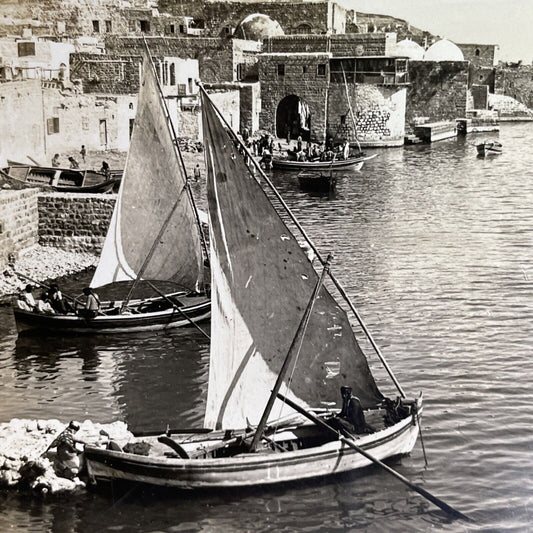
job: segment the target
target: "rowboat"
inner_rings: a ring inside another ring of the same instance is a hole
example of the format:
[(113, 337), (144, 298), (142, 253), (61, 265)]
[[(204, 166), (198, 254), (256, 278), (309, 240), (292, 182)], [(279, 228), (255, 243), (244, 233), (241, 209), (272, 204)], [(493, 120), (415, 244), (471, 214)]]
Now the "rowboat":
[(368, 156), (364, 155), (331, 161), (295, 161), (282, 158), (273, 158), (272, 163), (274, 169), (289, 170), (326, 170), (349, 169), (347, 168), (358, 170), (362, 168), (365, 162), (374, 158), (378, 155), (376, 153)]
[(130, 332), (164, 330), (179, 327), (189, 326), (192, 322), (199, 322), (210, 318), (210, 298), (193, 296), (183, 291), (165, 295), (167, 299), (159, 297), (140, 300), (131, 300), (126, 309), (122, 309), (122, 301), (110, 301), (102, 302), (99, 314), (93, 318), (84, 318), (72, 313), (63, 315), (57, 314), (53, 315), (20, 309), (15, 306), (13, 310), (17, 327), (18, 333), (31, 331), (61, 334), (100, 333), (126, 333)]
[[(110, 223), (97, 266), (90, 284), (90, 288), (112, 287), (123, 281), (128, 288), (127, 295), (119, 302), (103, 302), (97, 316), (87, 318), (75, 313), (61, 314), (47, 314), (15, 308), (14, 314), (19, 330), (36, 329), (50, 333), (64, 333), (71, 330), (80, 333), (108, 333), (163, 329), (193, 325), (210, 316), (210, 301), (204, 282), (204, 274), (207, 251), (199, 215), (181, 158), (178, 145), (157, 79), (149, 64), (145, 64), (138, 102), (137, 114), (131, 138), (129, 151)], [(138, 300), (132, 300), (142, 283), (150, 285), (155, 297)], [(167, 288), (169, 281), (177, 295), (168, 295), (156, 285), (162, 281)]]
[(485, 141), (475, 146), (477, 150), (479, 156), (492, 155), (498, 155), (502, 153), (503, 148), (502, 144), (498, 141)]
[[(345, 311), (338, 300), (343, 299), (360, 321), (360, 317), (331, 271), (331, 258), (323, 259), (273, 185), (224, 119), (201, 85), (200, 89), (207, 174), (207, 193), (209, 209), (212, 306), (210, 357), (207, 397), (203, 429), (135, 436), (129, 443), (109, 442), (105, 447), (85, 446), (84, 454), (89, 479), (96, 484), (119, 480), (188, 489), (262, 486), (359, 470), (377, 461), (410, 453), (418, 437), (423, 397), (408, 400), (370, 335), (366, 333), (401, 395), (396, 400), (386, 398), (379, 389)], [(344, 433), (333, 428), (343, 416), (339, 411), (341, 385), (345, 402), (355, 401), (344, 386), (351, 387), (367, 422)], [(319, 275), (300, 240), (311, 246), (321, 267)], [(335, 289), (335, 297), (324, 284), (327, 277)], [(283, 215), (274, 207), (273, 196)]]
[(330, 171), (329, 173), (303, 171), (298, 174), (297, 178), (301, 188), (308, 191), (325, 192), (332, 190), (336, 184), (336, 174)]
[(83, 170), (52, 167), (34, 166), (22, 163), (12, 163), (8, 166), (3, 168), (2, 172), (14, 180), (21, 183), (25, 187), (38, 187), (44, 190), (50, 190), (59, 192), (78, 193), (100, 193), (111, 192), (120, 182), (120, 177), (109, 178), (102, 173), (92, 170)]

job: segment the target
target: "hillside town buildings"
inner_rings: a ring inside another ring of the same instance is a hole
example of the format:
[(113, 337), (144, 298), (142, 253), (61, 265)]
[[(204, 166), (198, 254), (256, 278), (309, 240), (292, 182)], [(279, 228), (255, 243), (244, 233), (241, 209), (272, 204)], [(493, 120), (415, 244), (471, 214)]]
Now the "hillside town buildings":
[(136, 0), (128, 2), (120, 0), (22, 0), (2, 6), (0, 20), (0, 113), (4, 134), (0, 140), (0, 158), (19, 160), (29, 157), (46, 162), (58, 151), (78, 150), (83, 143), (89, 150), (112, 149), (126, 151), (135, 116), (141, 57), (145, 41), (152, 55), (178, 136), (199, 139), (201, 134), (197, 80), (201, 80), (212, 93), (231, 125), (237, 130), (266, 131), (283, 138), (289, 135), (323, 143), (328, 137), (358, 142), (364, 146), (395, 146), (403, 144), (406, 135), (420, 122), (463, 118), (477, 110), (488, 111), (491, 95), (507, 95), (514, 99), (500, 114), (530, 117), (529, 107), (533, 107), (531, 84), (532, 66), (497, 64), (497, 45), (453, 44), (391, 17), (355, 13), (330, 0), (248, 0), (234, 1)]

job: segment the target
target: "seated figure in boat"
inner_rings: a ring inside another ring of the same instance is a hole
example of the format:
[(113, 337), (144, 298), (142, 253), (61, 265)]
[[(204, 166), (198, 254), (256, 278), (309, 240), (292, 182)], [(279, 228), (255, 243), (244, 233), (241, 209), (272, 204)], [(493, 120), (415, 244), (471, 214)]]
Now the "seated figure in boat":
[(67, 314), (72, 309), (69, 303), (64, 299), (60, 290), (57, 284), (52, 284), (48, 293), (51, 305), (56, 313), (61, 314)]
[(359, 399), (352, 394), (352, 388), (347, 386), (342, 386), (340, 389), (343, 402), (340, 413), (328, 421), (330, 425), (344, 433), (353, 434), (371, 433), (373, 430), (366, 422), (362, 406)]
[(40, 297), (37, 303), (36, 309), (39, 313), (46, 314), (55, 314), (54, 308), (52, 307), (49, 295), (47, 292), (43, 292)]
[(86, 303), (84, 308), (78, 310), (78, 314), (86, 318), (94, 318), (98, 314), (100, 307), (100, 300), (97, 294), (90, 287), (86, 287), (83, 289), (83, 293), (87, 298)]
[(17, 300), (17, 304), (20, 309), (27, 311), (33, 311), (37, 309), (37, 305), (34, 297), (32, 291), (32, 286), (28, 283), (22, 293), (18, 295)]

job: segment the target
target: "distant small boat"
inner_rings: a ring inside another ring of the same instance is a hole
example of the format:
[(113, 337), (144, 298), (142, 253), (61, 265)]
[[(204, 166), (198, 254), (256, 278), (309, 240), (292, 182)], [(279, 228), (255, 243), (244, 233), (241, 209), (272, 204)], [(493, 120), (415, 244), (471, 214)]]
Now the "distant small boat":
[(276, 158), (272, 159), (273, 169), (290, 170), (321, 170), (353, 168), (357, 170), (361, 169), (365, 161), (372, 159), (378, 155), (376, 153), (369, 156), (361, 155), (344, 159), (329, 161), (295, 161), (287, 159)]
[(109, 178), (103, 173), (92, 170), (71, 169), (55, 167), (50, 167), (34, 166), (22, 163), (17, 163), (11, 162), (10, 165), (2, 169), (3, 173), (13, 180), (15, 180), (25, 187), (37, 187), (62, 192), (90, 193), (111, 192), (113, 188), (119, 184), (121, 178), (115, 177)]
[(477, 145), (476, 144), (477, 151), (479, 156), (492, 155), (497, 155), (502, 153), (503, 145), (498, 141), (485, 141)]
[(332, 172), (327, 173), (302, 171), (298, 175), (297, 177), (301, 188), (305, 190), (327, 192), (334, 188), (336, 184), (336, 175)]

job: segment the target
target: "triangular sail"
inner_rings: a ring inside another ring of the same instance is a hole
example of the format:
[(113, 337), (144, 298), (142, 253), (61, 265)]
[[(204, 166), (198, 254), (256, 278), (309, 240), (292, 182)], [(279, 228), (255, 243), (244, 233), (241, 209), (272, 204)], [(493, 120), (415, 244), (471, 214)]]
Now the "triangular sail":
[[(212, 316), (209, 382), (205, 422), (206, 427), (236, 428), (258, 423), (318, 277), (306, 254), (280, 217), (258, 183), (250, 174), (241, 155), (220, 120), (208, 97), (202, 92), (203, 128), (208, 181), (207, 190), (209, 207), (212, 285)], [(289, 389), (282, 385), (282, 392), (302, 405), (317, 407), (338, 403), (340, 385), (351, 385), (365, 407), (376, 405), (382, 398), (349, 323), (347, 315), (324, 287), (316, 301)], [(275, 404), (270, 419), (280, 416), (281, 404)]]
[[(135, 279), (149, 256), (149, 260), (143, 274), (143, 279), (172, 281), (185, 288), (194, 289), (201, 285), (203, 268), (200, 234), (193, 208), (187, 194), (183, 190), (186, 185), (184, 173), (179, 162), (155, 75), (150, 59), (144, 57), (137, 111), (128, 154), (119, 193), (98, 266), (91, 283), (91, 287), (97, 287), (113, 282)], [(154, 243), (165, 224), (167, 225), (154, 248)]]

